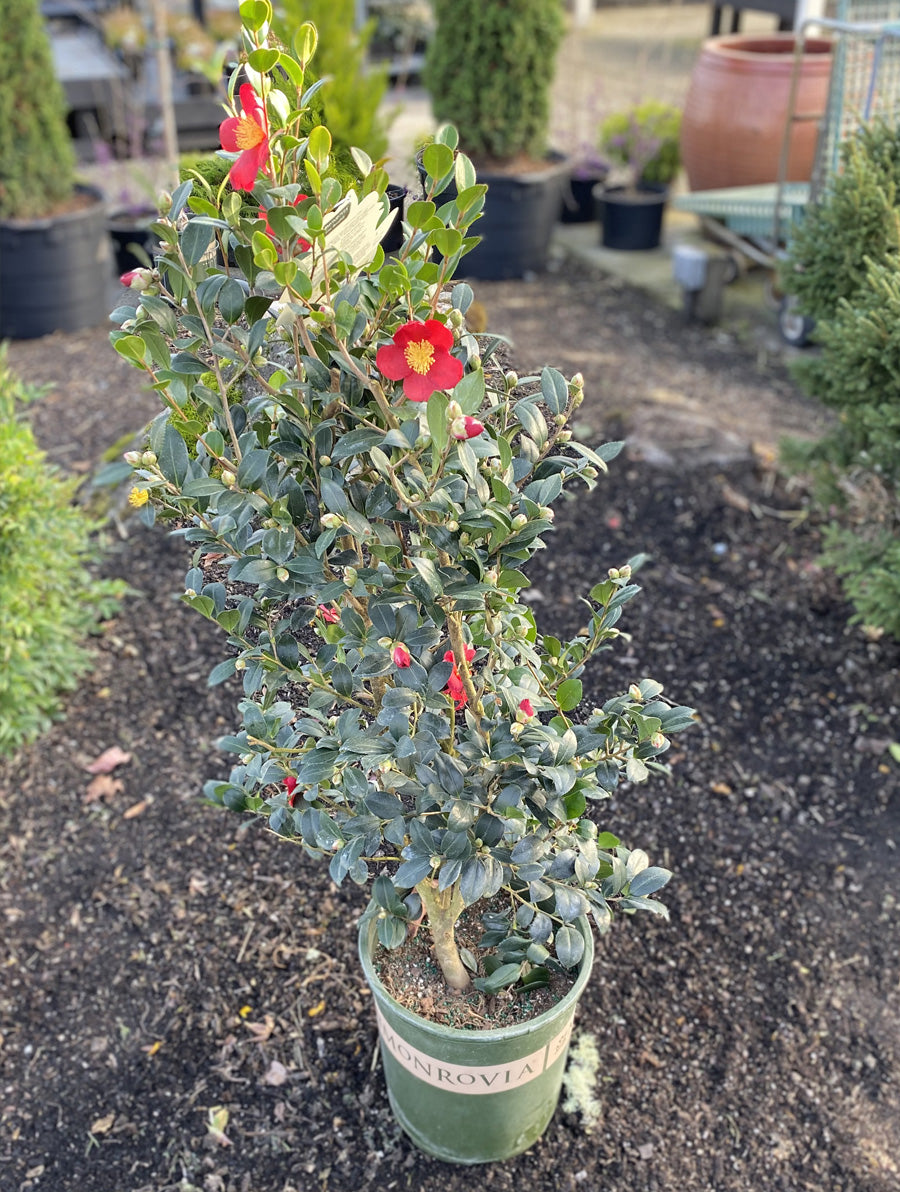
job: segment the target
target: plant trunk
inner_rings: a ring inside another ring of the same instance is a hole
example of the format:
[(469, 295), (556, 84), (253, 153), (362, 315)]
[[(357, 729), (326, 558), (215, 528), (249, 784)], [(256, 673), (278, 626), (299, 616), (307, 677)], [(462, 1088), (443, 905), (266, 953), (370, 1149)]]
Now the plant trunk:
[(465, 906), (456, 884), (444, 891), (439, 891), (436, 882), (427, 878), (416, 887), (426, 912), (436, 958), (445, 980), (451, 989), (462, 991), (470, 986), (470, 977), (461, 959), (455, 937), (455, 926)]

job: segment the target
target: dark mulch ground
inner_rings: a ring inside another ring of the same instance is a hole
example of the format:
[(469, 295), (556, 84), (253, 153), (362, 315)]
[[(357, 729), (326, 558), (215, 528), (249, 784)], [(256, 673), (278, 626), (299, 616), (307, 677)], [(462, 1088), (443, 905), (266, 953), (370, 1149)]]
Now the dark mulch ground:
[[(603, 823), (674, 870), (671, 922), (622, 921), (605, 941), (577, 1023), (599, 1045), (602, 1122), (589, 1134), (578, 1113), (559, 1113), (541, 1143), (519, 1159), (475, 1173), (426, 1159), (403, 1138), (387, 1109), (369, 1000), (355, 957), (355, 920), (364, 903), (358, 890), (333, 891), (321, 869), (250, 822), (206, 808), (197, 797), (203, 779), (225, 770), (213, 741), (231, 725), (235, 691), (204, 686), (220, 646), (216, 632), (176, 602), (186, 563), (178, 543), (135, 527), (114, 540), (108, 566), (137, 590), (98, 643), (96, 667), (69, 702), (67, 719), (0, 771), (0, 1186), (13, 1192), (189, 1192), (354, 1192), (369, 1187), (458, 1192), (474, 1185), (548, 1192), (601, 1188), (663, 1192), (890, 1192), (900, 1182), (900, 1006), (896, 847), (900, 840), (900, 769), (887, 748), (897, 737), (899, 646), (852, 629), (833, 582), (814, 565), (819, 535), (801, 500), (766, 468), (767, 451), (781, 430), (814, 428), (819, 415), (754, 342), (692, 328), (608, 280), (557, 275), (538, 285), (479, 286), (493, 329), (514, 332), (519, 372), (550, 361), (588, 377), (585, 420), (610, 435), (626, 429), (632, 444), (596, 493), (563, 509), (552, 547), (533, 569), (535, 609), (548, 632), (578, 627), (578, 593), (639, 549), (651, 555), (622, 626), (633, 634), (593, 670), (586, 697), (594, 703), (647, 673), (701, 712), (700, 726), (680, 739), (671, 778), (624, 792), (603, 810)], [(110, 442), (141, 423), (153, 408), (99, 332), (12, 346), (12, 364), (58, 386), (33, 414), (42, 440), (59, 462), (86, 470)], [(133, 754), (100, 798), (91, 798), (85, 764), (113, 744)]]

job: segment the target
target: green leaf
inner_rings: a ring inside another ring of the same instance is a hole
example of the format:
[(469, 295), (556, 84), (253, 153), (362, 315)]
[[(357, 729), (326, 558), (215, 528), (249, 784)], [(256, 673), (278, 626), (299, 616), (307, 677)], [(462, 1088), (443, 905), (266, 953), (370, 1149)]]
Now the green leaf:
[(440, 463), (440, 457), (449, 442), (449, 432), (447, 416), (447, 411), (449, 400), (445, 393), (437, 391), (427, 400), (427, 422), (434, 446), (432, 457), (432, 472), (436, 471)]
[(194, 266), (200, 262), (209, 247), (213, 237), (214, 228), (196, 218), (188, 221), (186, 226), (181, 236), (181, 243), (182, 251), (188, 264)]
[(116, 338), (113, 345), (116, 351), (126, 359), (138, 364), (143, 364), (145, 357), (145, 345), (143, 339), (137, 335), (123, 335)]
[(219, 293), (218, 302), (219, 310), (223, 318), (230, 324), (236, 323), (242, 316), (244, 309), (245, 294), (237, 280), (230, 278), (223, 284)]
[(565, 712), (576, 708), (582, 699), (583, 687), (582, 681), (577, 679), (568, 679), (559, 685), (556, 696), (560, 709)]
[(272, 8), (268, 0), (242, 0), (239, 6), (239, 10), (242, 22), (250, 31), (257, 31), (272, 20)]
[(628, 891), (630, 896), (646, 896), (655, 892), (665, 886), (671, 878), (671, 872), (661, 867), (652, 866), (643, 870), (631, 880)]
[(253, 51), (248, 55), (247, 62), (252, 69), (262, 74), (268, 73), (277, 65), (281, 56), (278, 50), (266, 48), (260, 48)]
[(433, 179), (440, 179), (451, 172), (454, 167), (454, 151), (447, 146), (434, 141), (423, 150), (422, 163), (427, 174)]
[(565, 412), (568, 402), (568, 386), (562, 374), (555, 369), (547, 367), (541, 372), (541, 391), (542, 399), (553, 414), (557, 415)]
[(459, 403), (464, 415), (472, 416), (480, 411), (484, 402), (485, 392), (485, 380), (483, 371), (479, 369), (465, 374), (452, 392), (453, 398)]
[(555, 939), (555, 946), (557, 958), (565, 968), (575, 967), (582, 959), (585, 949), (584, 937), (579, 929), (573, 926), (565, 925), (557, 931)]
[(332, 144), (331, 132), (324, 125), (318, 125), (310, 131), (308, 141), (307, 152), (321, 173), (326, 167)]
[(495, 994), (518, 981), (522, 971), (522, 964), (507, 963), (501, 965), (488, 977), (481, 979), (476, 979), (476, 987), (486, 994), (491, 995)]

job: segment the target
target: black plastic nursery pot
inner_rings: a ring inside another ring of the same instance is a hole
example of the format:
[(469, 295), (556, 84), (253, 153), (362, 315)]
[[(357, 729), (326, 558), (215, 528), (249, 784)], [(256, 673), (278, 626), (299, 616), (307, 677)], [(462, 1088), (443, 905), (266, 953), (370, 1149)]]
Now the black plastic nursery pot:
[(597, 216), (594, 194), (595, 187), (604, 180), (599, 174), (589, 177), (570, 177), (564, 187), (559, 221), (566, 224), (594, 222)]
[(136, 253), (136, 249), (145, 253), (152, 263), (158, 239), (149, 231), (149, 225), (159, 217), (155, 211), (144, 216), (134, 217), (111, 217), (108, 222), (108, 232), (112, 241), (115, 272), (120, 274), (146, 265), (146, 261)]
[(452, 1028), (434, 1023), (401, 1006), (381, 984), (371, 954), (377, 943), (375, 920), (364, 920), (360, 926), (359, 953), (375, 1005), (388, 1096), (396, 1120), (418, 1148), (442, 1160), (467, 1165), (503, 1160), (523, 1152), (540, 1138), (552, 1118), (558, 1102), (576, 1006), (591, 973), (595, 947), (587, 918), (577, 921), (585, 940), (585, 953), (575, 979), (567, 994), (551, 1009), (530, 1020), (513, 1026), (483, 1031)]
[(381, 245), (386, 253), (397, 252), (402, 248), (404, 240), (402, 224), (404, 216), (404, 210), (405, 200), (408, 192), (407, 187), (390, 183), (386, 189), (389, 205), (389, 210), (396, 213), (389, 229), (381, 241)]
[(111, 244), (107, 229), (107, 214), (102, 194), (93, 188), (79, 187), (79, 191), (95, 199), (92, 205), (56, 216), (33, 220), (0, 220), (0, 337), (15, 339), (36, 338), (57, 330), (72, 331), (100, 324), (107, 318), (112, 270)]
[(654, 249), (660, 245), (664, 211), (668, 195), (667, 187), (643, 185), (636, 190), (619, 187), (607, 188), (601, 185), (595, 189), (597, 215), (602, 224), (601, 243), (603, 247), (623, 251), (638, 251)]
[[(568, 161), (560, 155), (551, 155), (543, 168), (521, 173), (505, 173), (476, 167), (477, 181), (488, 186), (482, 216), (471, 226), (470, 235), (480, 235), (481, 242), (461, 259), (457, 277), (479, 280), (507, 280), (545, 271), (552, 232), (558, 220), (569, 169)], [(452, 184), (435, 199), (439, 206), (456, 198), (456, 186)], [(424, 188), (425, 176), (420, 157), (416, 161)]]

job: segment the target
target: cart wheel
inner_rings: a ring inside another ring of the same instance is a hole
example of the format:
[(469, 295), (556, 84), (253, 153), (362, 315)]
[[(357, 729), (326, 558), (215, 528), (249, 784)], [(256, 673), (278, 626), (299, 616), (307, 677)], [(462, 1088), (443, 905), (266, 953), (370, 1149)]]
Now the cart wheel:
[(808, 345), (815, 322), (813, 318), (801, 314), (797, 308), (796, 297), (792, 295), (786, 295), (781, 300), (778, 313), (778, 324), (780, 333), (785, 342), (795, 347), (804, 347)]

